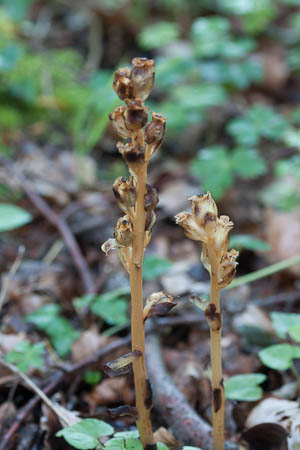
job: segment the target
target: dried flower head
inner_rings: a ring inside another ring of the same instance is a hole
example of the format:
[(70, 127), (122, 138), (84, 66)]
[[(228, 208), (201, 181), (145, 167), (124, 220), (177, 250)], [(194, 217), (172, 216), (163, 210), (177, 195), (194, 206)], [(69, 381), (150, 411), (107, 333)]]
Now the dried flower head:
[(229, 233), (231, 229), (232, 229), (234, 224), (233, 223), (228, 216), (223, 215), (217, 219), (215, 235), (215, 251), (220, 252), (221, 256), (225, 254), (228, 249), (229, 245)]
[(145, 195), (145, 209), (146, 211), (153, 210), (155, 209), (159, 201), (157, 190), (154, 188), (149, 184), (146, 185), (147, 191), (147, 192)]
[(190, 213), (184, 211), (180, 213), (175, 216), (176, 221), (176, 225), (177, 224), (184, 228), (184, 231), (187, 237), (193, 240), (206, 242), (207, 238), (205, 234), (205, 230), (197, 223), (193, 215)]
[(231, 250), (227, 252), (224, 258), (222, 259), (218, 273), (218, 284), (220, 288), (223, 288), (229, 285), (233, 280), (235, 276), (236, 270), (236, 268), (238, 264), (236, 260), (239, 254), (239, 252), (234, 249), (231, 249)]
[(165, 132), (165, 123), (167, 119), (163, 115), (153, 112), (152, 113), (152, 119), (145, 128), (145, 140), (147, 144), (151, 144), (152, 146), (151, 152), (150, 156), (152, 156), (159, 148), (162, 142)]
[(121, 68), (115, 72), (113, 84), (113, 88), (114, 90), (121, 100), (126, 100), (124, 99), (132, 98), (132, 87), (130, 77), (130, 69), (127, 67), (123, 68)]
[(125, 160), (129, 168), (134, 173), (144, 164), (145, 160), (145, 147), (136, 143), (135, 145), (133, 144), (131, 140), (129, 141), (124, 144), (120, 142), (117, 143), (117, 147), (119, 151)]
[(128, 216), (126, 215), (119, 219), (115, 228), (114, 235), (114, 237), (118, 244), (125, 247), (129, 247), (132, 243), (133, 234), (132, 231), (132, 225)]
[(102, 244), (101, 249), (105, 254), (107, 256), (110, 251), (118, 248), (118, 244), (116, 240), (117, 239), (110, 238)]
[(148, 318), (155, 315), (164, 315), (168, 313), (176, 304), (174, 302), (174, 298), (163, 291), (159, 291), (161, 292), (156, 292), (150, 295), (146, 300), (146, 304), (143, 311), (144, 321)]
[(127, 108), (125, 108), (125, 123), (128, 130), (134, 131), (138, 131), (146, 125), (148, 118), (148, 107), (145, 107), (142, 101), (138, 100), (127, 100)]
[(132, 65), (133, 65), (130, 76), (131, 78), (133, 97), (140, 100), (145, 101), (149, 95), (153, 87), (155, 75), (155, 64), (154, 60), (149, 59), (145, 58), (134, 58), (132, 61)]
[(136, 200), (136, 181), (134, 177), (130, 176), (129, 178), (125, 177), (121, 177), (117, 178), (113, 185), (113, 192), (118, 203), (121, 209), (125, 212), (129, 207), (134, 207)]
[(129, 129), (126, 127), (124, 113), (125, 115), (126, 107), (124, 106), (120, 106), (116, 108), (115, 109), (109, 116), (110, 119), (113, 127), (116, 132), (121, 138), (125, 139), (129, 138), (131, 134)]
[(208, 236), (213, 233), (215, 229), (217, 218), (218, 212), (216, 204), (211, 195), (208, 191), (207, 194), (194, 195), (190, 199), (192, 206), (192, 212), (194, 217), (197, 222), (205, 231)]

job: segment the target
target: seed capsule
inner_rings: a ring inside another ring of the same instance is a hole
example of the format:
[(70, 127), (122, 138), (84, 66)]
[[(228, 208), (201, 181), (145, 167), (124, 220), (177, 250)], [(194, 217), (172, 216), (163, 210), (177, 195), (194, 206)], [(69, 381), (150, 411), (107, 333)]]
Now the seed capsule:
[(132, 85), (133, 98), (138, 99), (145, 101), (149, 95), (153, 87), (155, 75), (155, 64), (154, 60), (149, 59), (145, 58), (134, 58), (132, 61), (132, 65), (133, 65), (130, 76)]
[(147, 192), (145, 195), (145, 209), (146, 211), (153, 210), (155, 209), (159, 201), (157, 190), (153, 188), (150, 184), (147, 184)]
[(192, 205), (192, 211), (196, 221), (205, 231), (208, 236), (214, 232), (216, 226), (217, 216), (218, 213), (216, 204), (211, 196), (209, 192), (207, 194), (195, 195), (190, 198)]
[(115, 228), (114, 237), (118, 244), (121, 245), (125, 247), (129, 247), (132, 243), (133, 236), (132, 229), (132, 225), (127, 214), (119, 219)]
[(229, 285), (233, 280), (235, 276), (236, 270), (238, 264), (236, 261), (237, 256), (238, 258), (239, 252), (234, 249), (231, 249), (231, 250), (227, 252), (221, 263), (218, 273), (218, 284), (220, 288), (223, 288)]
[(125, 111), (125, 120), (126, 128), (130, 130), (135, 131), (139, 130), (145, 126), (147, 122), (148, 118), (148, 108), (144, 106), (140, 100), (135, 101), (133, 100), (128, 100), (127, 103), (128, 106)]
[(117, 134), (122, 138), (125, 139), (129, 138), (131, 134), (129, 129), (128, 131), (125, 122), (125, 118), (124, 118), (126, 107), (124, 106), (119, 106), (110, 114), (109, 115), (112, 125)]
[(130, 77), (130, 69), (127, 67), (123, 68), (121, 68), (115, 72), (114, 76), (113, 87), (114, 90), (121, 100), (126, 100), (124, 99), (132, 98), (132, 87)]
[(125, 177), (121, 177), (117, 178), (113, 186), (113, 192), (122, 210), (134, 206), (136, 201), (136, 182), (133, 176), (128, 177), (130, 178)]
[(122, 155), (131, 170), (135, 173), (144, 162), (145, 160), (145, 148), (142, 146), (137, 144), (133, 146), (131, 141), (124, 144), (120, 142), (117, 143), (117, 147), (119, 151)]
[(185, 233), (187, 237), (193, 240), (206, 242), (207, 238), (205, 234), (205, 230), (196, 222), (194, 217), (191, 213), (185, 212), (181, 212), (175, 216), (176, 222), (176, 223), (184, 228)]
[(152, 112), (152, 119), (147, 125), (145, 128), (145, 140), (147, 144), (152, 144), (151, 156), (158, 150), (161, 145), (164, 136), (165, 130), (165, 123), (167, 119), (160, 114)]

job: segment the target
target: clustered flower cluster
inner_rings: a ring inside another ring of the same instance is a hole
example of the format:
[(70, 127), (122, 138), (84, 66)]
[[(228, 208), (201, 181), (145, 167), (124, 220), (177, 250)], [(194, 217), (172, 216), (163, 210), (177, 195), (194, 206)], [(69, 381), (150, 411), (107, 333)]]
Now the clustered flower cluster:
[[(101, 247), (106, 254), (112, 249), (117, 249), (123, 266), (129, 273), (132, 251), (133, 235), (134, 231), (133, 226), (136, 215), (136, 208), (138, 181), (146, 170), (150, 158), (159, 148), (164, 137), (166, 119), (160, 114), (152, 112), (152, 120), (148, 122), (148, 109), (144, 104), (152, 89), (155, 75), (155, 61), (144, 58), (133, 58), (132, 63), (132, 69), (125, 67), (115, 72), (113, 87), (120, 99), (124, 101), (126, 105), (117, 107), (109, 116), (114, 129), (119, 136), (126, 141), (117, 143), (117, 147), (127, 164), (130, 173), (130, 177), (120, 177), (114, 182), (113, 189), (115, 197), (124, 216), (119, 219), (115, 228), (114, 238), (107, 241)], [(151, 231), (156, 219), (154, 210), (158, 202), (158, 196), (156, 190), (147, 183), (144, 198), (144, 205), (146, 213), (144, 247), (146, 248), (151, 238)]]
[(229, 232), (233, 227), (233, 223), (228, 216), (223, 215), (218, 218), (218, 212), (216, 204), (209, 192), (207, 194), (195, 195), (190, 198), (192, 206), (192, 213), (182, 212), (176, 215), (176, 223), (183, 227), (186, 235), (190, 239), (203, 242), (201, 259), (204, 266), (212, 276), (212, 271), (216, 271), (219, 289), (223, 288), (231, 283), (235, 275), (237, 263), (236, 260), (238, 253), (235, 249), (228, 250), (229, 246)]

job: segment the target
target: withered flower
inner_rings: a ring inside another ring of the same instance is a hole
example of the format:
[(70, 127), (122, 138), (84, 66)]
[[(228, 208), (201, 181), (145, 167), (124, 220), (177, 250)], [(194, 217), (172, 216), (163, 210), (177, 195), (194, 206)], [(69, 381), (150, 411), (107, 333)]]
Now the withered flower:
[(117, 178), (113, 185), (113, 192), (117, 201), (119, 205), (123, 211), (130, 207), (134, 207), (136, 200), (136, 181), (134, 177), (130, 176), (129, 178), (125, 177), (121, 177)]
[(113, 127), (116, 132), (121, 138), (126, 139), (130, 137), (131, 136), (131, 132), (126, 127), (124, 115), (126, 108), (125, 106), (120, 106), (116, 108), (115, 109), (109, 116), (110, 119)]
[(129, 247), (132, 243), (133, 234), (132, 231), (132, 225), (128, 216), (126, 215), (119, 219), (115, 228), (114, 235), (114, 237), (118, 244), (125, 247)]
[(159, 201), (157, 190), (153, 188), (150, 184), (146, 184), (147, 192), (144, 197), (145, 199), (145, 209), (146, 211), (153, 210), (155, 209)]
[(218, 273), (218, 284), (220, 288), (223, 288), (229, 285), (233, 280), (235, 276), (236, 270), (238, 264), (236, 261), (237, 256), (238, 258), (239, 252), (234, 249), (231, 249), (231, 250), (227, 252), (225, 256), (222, 260)]
[(176, 222), (176, 224), (181, 225), (179, 226), (183, 227), (185, 233), (187, 237), (193, 240), (206, 242), (207, 238), (205, 234), (205, 230), (197, 223), (193, 215), (190, 213), (184, 211), (180, 213), (175, 216)]
[(139, 144), (133, 145), (131, 141), (128, 142), (124, 144), (120, 142), (117, 143), (117, 147), (119, 151), (125, 160), (128, 165), (129, 169), (131, 169), (135, 174), (137, 170), (138, 170), (140, 166), (144, 164), (145, 158), (145, 148)]
[(148, 107), (145, 107), (140, 100), (128, 100), (127, 103), (128, 107), (125, 110), (125, 123), (128, 130), (135, 131), (139, 130), (146, 125), (148, 117)]
[(113, 84), (113, 88), (114, 90), (121, 100), (126, 100), (124, 99), (132, 98), (132, 87), (130, 77), (130, 69), (127, 67), (123, 68), (121, 68), (115, 72)]
[(154, 60), (149, 59), (145, 58), (139, 58), (137, 57), (132, 60), (132, 65), (133, 65), (130, 76), (132, 85), (133, 97), (145, 101), (149, 95), (153, 87), (155, 75), (155, 64)]
[(148, 212), (147, 210), (146, 216), (145, 227), (145, 231), (151, 231), (155, 223), (156, 219), (156, 215), (153, 210), (149, 210)]
[(109, 238), (108, 240), (104, 242), (101, 246), (101, 250), (105, 253), (106, 257), (110, 251), (118, 248), (118, 244), (116, 240), (117, 239)]
[(199, 226), (203, 228), (208, 236), (214, 232), (216, 224), (218, 212), (216, 204), (212, 198), (210, 192), (206, 194), (195, 195), (188, 199), (192, 202), (192, 211), (195, 218)]
[(232, 229), (234, 224), (233, 223), (228, 216), (223, 215), (217, 219), (215, 235), (215, 250), (220, 253), (222, 257), (226, 252), (229, 246), (229, 233), (231, 229)]
[(145, 128), (145, 140), (147, 144), (152, 144), (152, 147), (150, 156), (152, 156), (159, 148), (162, 142), (165, 132), (165, 123), (167, 119), (162, 115), (154, 112), (152, 112), (152, 119), (147, 125)]
[(148, 318), (155, 315), (161, 316), (167, 314), (176, 304), (174, 302), (174, 298), (163, 291), (159, 291), (161, 292), (156, 292), (152, 294), (147, 298), (145, 306), (143, 310), (144, 322)]

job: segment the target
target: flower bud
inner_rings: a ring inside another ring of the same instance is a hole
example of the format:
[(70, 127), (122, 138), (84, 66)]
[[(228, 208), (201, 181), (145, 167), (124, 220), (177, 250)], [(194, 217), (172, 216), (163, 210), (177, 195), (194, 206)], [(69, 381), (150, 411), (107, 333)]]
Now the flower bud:
[(157, 190), (153, 188), (150, 184), (146, 184), (147, 192), (144, 197), (145, 199), (145, 210), (147, 211), (154, 210), (156, 207), (159, 201), (158, 197)]
[(173, 297), (169, 295), (162, 291), (160, 292), (156, 292), (150, 295), (146, 300), (146, 304), (143, 310), (144, 322), (148, 318), (155, 315), (161, 316), (167, 314), (175, 305)]
[(116, 132), (121, 138), (125, 139), (129, 138), (131, 134), (129, 130), (127, 128), (125, 122), (124, 116), (126, 108), (125, 106), (120, 106), (116, 108), (115, 109), (109, 116), (110, 119), (113, 127)]
[(189, 200), (191, 200), (192, 204), (192, 211), (196, 221), (205, 231), (207, 235), (211, 235), (214, 232), (216, 224), (218, 211), (216, 204), (213, 199), (209, 192), (206, 194), (196, 195), (192, 196)]
[(123, 68), (121, 68), (115, 72), (114, 76), (113, 87), (114, 90), (121, 100), (126, 100), (124, 99), (132, 98), (132, 87), (130, 77), (130, 69), (127, 67)]
[(217, 219), (215, 235), (215, 249), (216, 251), (221, 253), (222, 257), (226, 252), (229, 246), (229, 233), (230, 231), (233, 227), (233, 223), (228, 216), (223, 215)]
[(136, 131), (139, 130), (145, 126), (147, 122), (148, 118), (148, 108), (143, 105), (141, 101), (128, 100), (127, 103), (128, 106), (125, 111), (125, 123), (127, 128), (132, 131)]
[(132, 225), (127, 214), (119, 219), (115, 228), (114, 237), (118, 244), (125, 247), (129, 247), (132, 243), (133, 235), (132, 229)]
[(119, 151), (122, 155), (129, 167), (135, 173), (142, 164), (143, 166), (145, 159), (145, 148), (137, 143), (134, 147), (130, 139), (129, 142), (128, 142), (124, 144), (120, 142), (117, 143), (117, 147)]
[(145, 101), (149, 95), (153, 87), (155, 74), (155, 64), (154, 60), (149, 59), (145, 58), (135, 58), (131, 61), (133, 66), (132, 68), (130, 77), (131, 77), (132, 88), (133, 94), (133, 98), (139, 99)]
[(152, 144), (152, 148), (150, 156), (151, 156), (158, 150), (161, 145), (165, 132), (165, 123), (167, 119), (160, 114), (152, 112), (152, 119), (147, 125), (145, 129), (145, 140), (147, 144)]
[(121, 177), (117, 178), (113, 185), (113, 192), (122, 210), (127, 208), (134, 207), (136, 200), (136, 182), (134, 177), (130, 176), (129, 178), (125, 177)]
[(176, 222), (176, 223), (184, 228), (185, 233), (187, 237), (193, 240), (206, 242), (207, 238), (205, 234), (205, 230), (195, 221), (194, 217), (191, 213), (185, 212), (181, 212), (175, 216)]
[(239, 252), (234, 249), (231, 249), (231, 250), (227, 252), (221, 263), (218, 273), (218, 284), (220, 288), (223, 288), (229, 285), (233, 280), (235, 276), (236, 270), (238, 264), (236, 261), (237, 256), (238, 258)]

